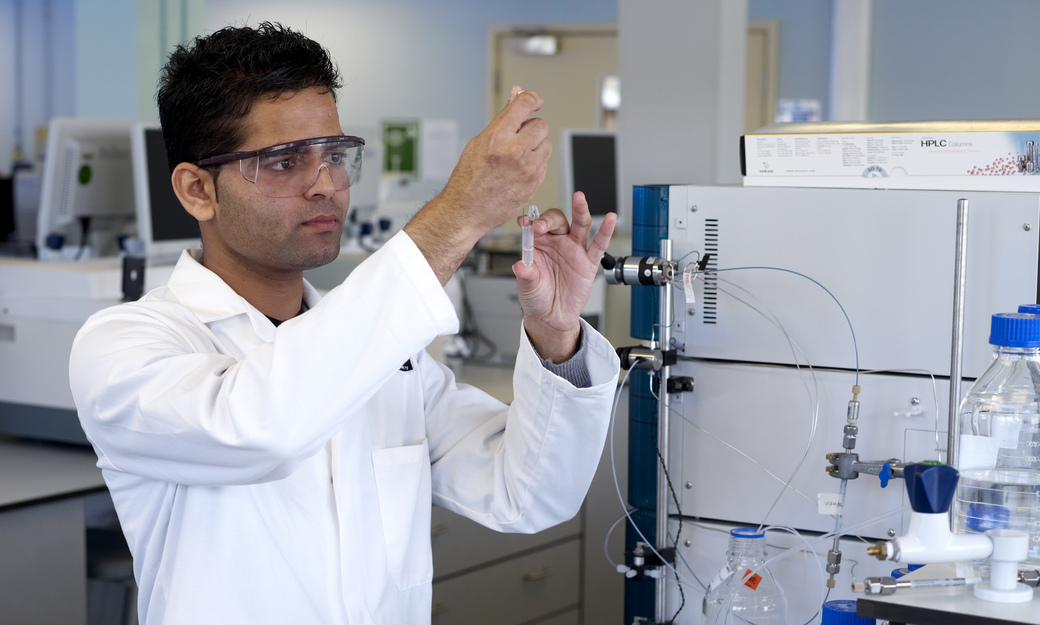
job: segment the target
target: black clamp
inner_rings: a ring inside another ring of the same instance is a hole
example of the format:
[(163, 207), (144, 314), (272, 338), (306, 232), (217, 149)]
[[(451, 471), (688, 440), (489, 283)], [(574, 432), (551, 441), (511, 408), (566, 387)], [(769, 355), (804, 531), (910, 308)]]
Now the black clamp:
[(675, 547), (667, 547), (654, 550), (650, 549), (643, 543), (638, 543), (635, 549), (627, 554), (631, 562), (625, 577), (632, 579), (643, 579), (646, 575), (647, 569), (662, 567), (666, 565), (674, 565), (675, 559)]
[(667, 394), (674, 394), (688, 392), (693, 392), (695, 386), (693, 376), (674, 376), (667, 379)]
[(636, 367), (643, 368), (651, 368), (659, 371), (662, 367), (673, 366), (677, 363), (677, 349), (661, 350), (653, 349), (642, 346), (629, 346), (616, 348), (617, 353), (621, 361), (621, 367), (626, 370)]

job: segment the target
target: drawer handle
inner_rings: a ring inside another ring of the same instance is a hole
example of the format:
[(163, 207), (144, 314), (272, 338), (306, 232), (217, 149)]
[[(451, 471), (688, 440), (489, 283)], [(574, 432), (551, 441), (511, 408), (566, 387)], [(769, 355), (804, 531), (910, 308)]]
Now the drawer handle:
[(527, 572), (522, 575), (523, 582), (534, 582), (548, 578), (553, 573), (549, 565), (536, 570)]
[(434, 537), (448, 533), (448, 527), (444, 524), (438, 524), (431, 527), (431, 537)]
[(435, 602), (432, 606), (431, 612), (431, 616), (436, 616), (441, 615), (448, 612), (449, 608), (447, 604), (443, 602)]

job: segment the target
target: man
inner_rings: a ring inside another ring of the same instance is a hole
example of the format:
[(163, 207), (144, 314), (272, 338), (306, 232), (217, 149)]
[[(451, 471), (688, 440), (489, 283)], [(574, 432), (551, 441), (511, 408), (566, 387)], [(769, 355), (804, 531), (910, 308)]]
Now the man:
[(431, 598), (430, 502), (434, 502), (500, 531), (534, 532), (572, 517), (581, 505), (603, 447), (618, 364), (611, 346), (579, 317), (615, 222), (610, 215), (587, 248), (591, 219), (583, 196), (575, 194), (572, 226), (558, 210), (549, 211), (534, 224), (536, 252), (532, 266), (514, 265), (523, 315), (521, 345), (514, 371), (514, 401), (510, 407), (455, 381), (450, 371), (423, 351), (436, 335), (454, 333), (459, 323), (442, 287), (479, 238), (522, 209), (543, 179), (551, 147), (544, 121), (527, 118), (543, 104), (539, 95), (515, 88), (508, 106), (467, 146), (449, 183), (404, 229), (323, 298), (303, 280), (302, 271), (335, 259), (362, 142), (342, 135), (334, 96), (340, 81), (324, 48), (290, 29), (266, 23), (256, 28), (227, 28), (174, 51), (163, 73), (157, 98), (177, 197), (200, 224), (203, 248), (184, 252), (168, 284), (135, 302), (106, 309), (87, 321), (74, 342), (70, 375), (81, 422), (96, 451), (134, 558), (142, 625), (300, 623), (429, 623)]

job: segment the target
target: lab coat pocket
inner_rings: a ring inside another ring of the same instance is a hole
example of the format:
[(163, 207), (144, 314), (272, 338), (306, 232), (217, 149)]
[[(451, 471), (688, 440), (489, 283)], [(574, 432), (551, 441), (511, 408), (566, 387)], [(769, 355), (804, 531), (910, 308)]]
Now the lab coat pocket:
[(421, 444), (373, 451), (373, 465), (378, 492), (378, 500), (385, 543), (387, 562), (390, 573), (399, 591), (432, 582), (433, 572), (430, 532), (431, 520), (431, 471), (427, 441), (425, 439)]

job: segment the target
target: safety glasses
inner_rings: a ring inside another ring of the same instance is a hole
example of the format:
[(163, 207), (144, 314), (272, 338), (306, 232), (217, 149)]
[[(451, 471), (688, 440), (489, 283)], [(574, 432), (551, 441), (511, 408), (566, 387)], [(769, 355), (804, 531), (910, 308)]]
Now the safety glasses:
[(328, 172), (336, 191), (345, 190), (357, 181), (360, 174), (365, 140), (359, 137), (342, 135), (307, 139), (268, 147), (253, 151), (231, 153), (207, 158), (193, 163), (200, 167), (215, 166), (238, 161), (242, 176), (257, 187), (259, 191), (270, 197), (280, 198), (293, 197), (303, 194), (316, 183), (323, 168)]

